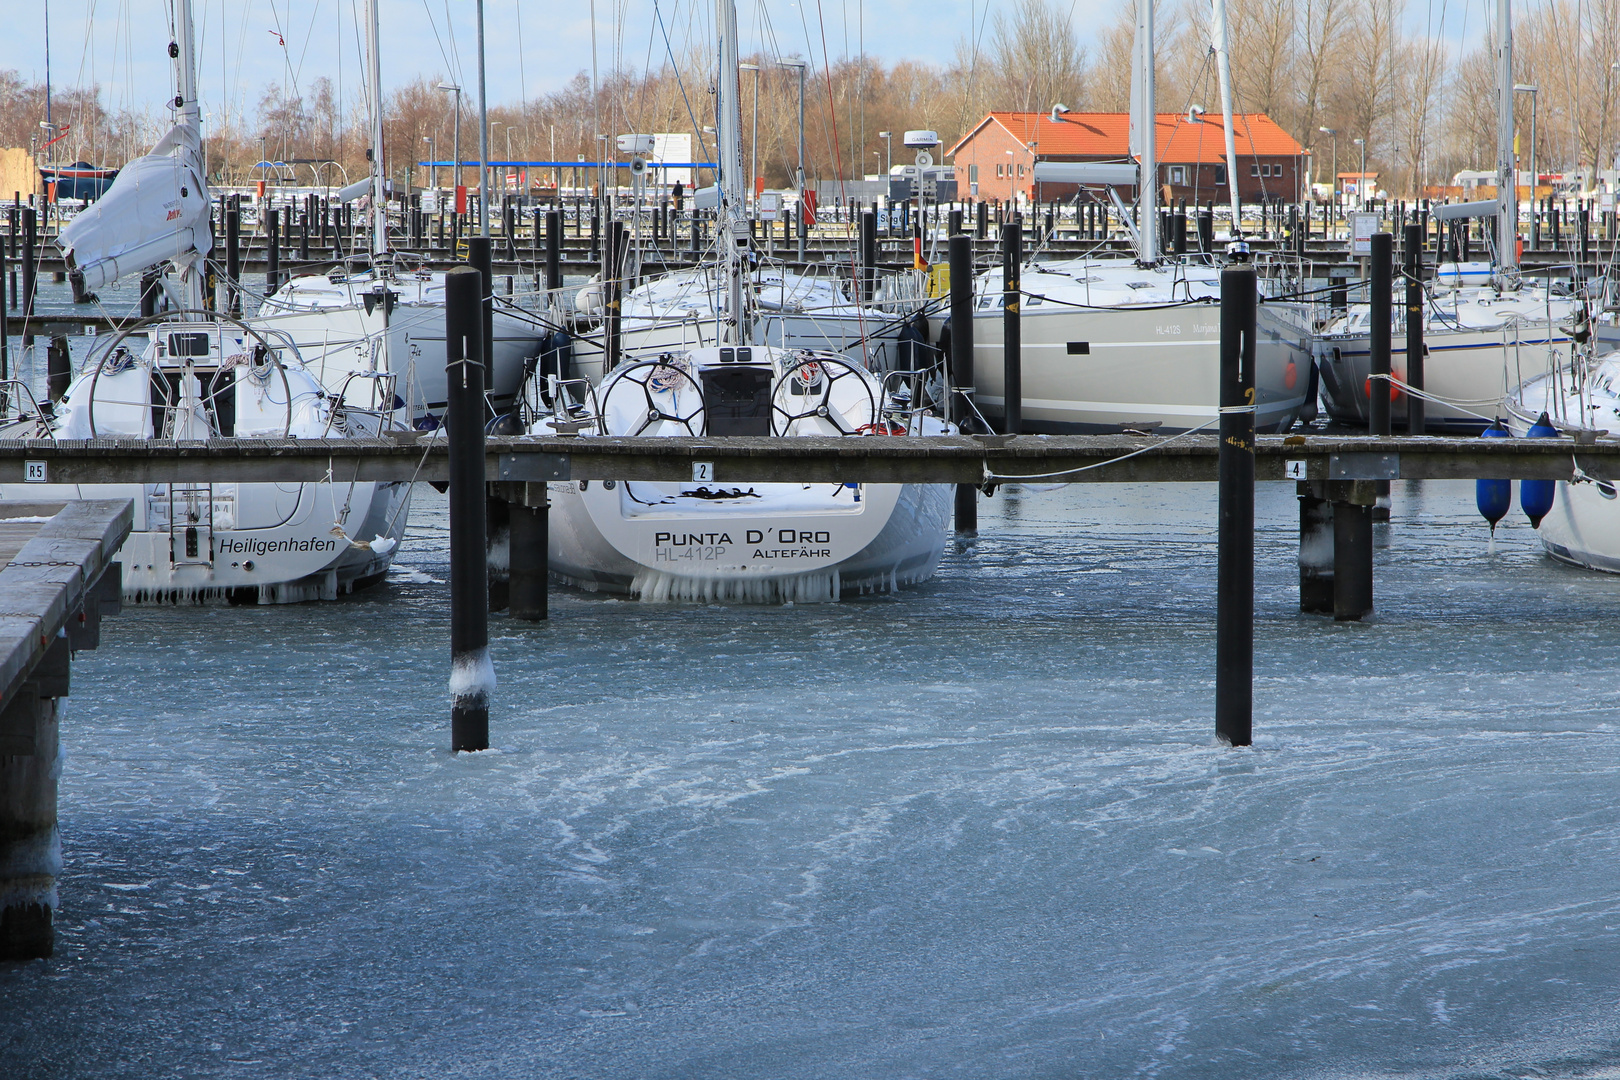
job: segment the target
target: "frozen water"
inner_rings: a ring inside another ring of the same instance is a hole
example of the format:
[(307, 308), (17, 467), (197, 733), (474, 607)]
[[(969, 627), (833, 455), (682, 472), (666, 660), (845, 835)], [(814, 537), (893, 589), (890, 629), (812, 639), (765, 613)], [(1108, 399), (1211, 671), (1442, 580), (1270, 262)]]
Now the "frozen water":
[(456, 1077), (1490, 1077), (1611, 1075), (1620, 1064), (1620, 889), (1620, 767), (1620, 582), (1551, 564), (1520, 517), (1506, 524), (1490, 557), (1469, 484), (1395, 484), (1396, 525), (1378, 531), (1377, 617), (1362, 626), (1297, 615), (1293, 487), (1260, 488), (1255, 749), (1231, 751), (1212, 740), (1214, 488), (1093, 485), (985, 500), (978, 543), (949, 551), (934, 583), (845, 603), (764, 607), (649, 605), (555, 592), (547, 625), (492, 619), (492, 753), (449, 755), (445, 500), (424, 489), (393, 581), (360, 597), (297, 607), (128, 608), (75, 663), (61, 804), (64, 869), (55, 959), (0, 969), (0, 1077)]

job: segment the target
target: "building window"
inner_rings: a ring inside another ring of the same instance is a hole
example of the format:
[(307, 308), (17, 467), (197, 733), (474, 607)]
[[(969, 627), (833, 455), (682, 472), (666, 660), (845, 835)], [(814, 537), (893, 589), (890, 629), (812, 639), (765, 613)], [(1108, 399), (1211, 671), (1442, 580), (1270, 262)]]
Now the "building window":
[(1257, 164), (1251, 164), (1251, 177), (1258, 177), (1261, 175), (1260, 170), (1260, 166)]
[(1186, 170), (1184, 166), (1171, 166), (1169, 169), (1170, 184), (1174, 186), (1184, 186), (1186, 183)]
[(1018, 176), (1019, 178), (1023, 178), (1025, 174), (1025, 167), (1023, 163), (1019, 163), (1017, 168)]
[(1214, 182), (1216, 186), (1225, 186), (1227, 183), (1227, 172), (1225, 164), (1215, 165), (1215, 178)]
[(998, 163), (996, 167), (996, 174), (998, 178), (1002, 178), (1004, 176), (1003, 165)]

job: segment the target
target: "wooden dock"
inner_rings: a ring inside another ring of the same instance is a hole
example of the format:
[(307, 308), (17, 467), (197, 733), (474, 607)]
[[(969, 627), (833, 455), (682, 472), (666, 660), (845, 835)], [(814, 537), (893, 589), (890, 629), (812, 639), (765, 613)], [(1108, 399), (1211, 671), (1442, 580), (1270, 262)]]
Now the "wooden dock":
[[(720, 484), (786, 482), (948, 483), (981, 486), (1019, 482), (1214, 482), (1219, 442), (1212, 433), (1163, 437), (1124, 434), (1088, 436), (771, 437), (640, 438), (487, 438), (485, 479), (490, 482), (589, 480), (691, 481), (697, 464), (712, 465), (712, 481)], [(446, 482), (450, 477), (447, 439), (413, 435), (397, 439), (145, 441), (140, 439), (0, 441), (0, 483), (86, 484), (300, 482), (331, 480)], [(1445, 437), (1292, 435), (1256, 438), (1256, 479), (1260, 482), (1471, 478), (1620, 480), (1620, 438), (1594, 440)]]
[(56, 864), (60, 861), (57, 831), (57, 781), (60, 770), (58, 700), (68, 696), (72, 653), (98, 647), (100, 618), (120, 609), (121, 579), (113, 557), (132, 529), (133, 505), (128, 499), (81, 502), (0, 503), (0, 716), (0, 961), (38, 958), (52, 954)]

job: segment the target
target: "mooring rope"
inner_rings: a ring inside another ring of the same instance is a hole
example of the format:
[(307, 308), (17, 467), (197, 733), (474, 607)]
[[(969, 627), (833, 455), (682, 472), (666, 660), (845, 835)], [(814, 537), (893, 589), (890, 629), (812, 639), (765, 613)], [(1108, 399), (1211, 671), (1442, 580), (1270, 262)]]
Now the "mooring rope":
[(1369, 375), (1369, 381), (1376, 380), (1387, 381), (1402, 391), (1422, 400), (1444, 405), (1493, 424), (1498, 418), (1473, 411), (1465, 406), (1471, 404), (1476, 405), (1491, 404), (1490, 399), (1448, 399), (1416, 389), (1393, 373), (1377, 373)]
[[(1049, 479), (1071, 475), (1116, 464), (1153, 451), (1170, 443), (1202, 431), (1217, 423), (1219, 418), (1215, 417), (1202, 424), (1116, 458), (1055, 472), (1030, 474), (997, 474), (990, 469), (988, 461), (983, 464), (983, 484), (1012, 482), (1027, 480)], [(1252, 406), (1238, 407), (1244, 411), (1251, 410)]]

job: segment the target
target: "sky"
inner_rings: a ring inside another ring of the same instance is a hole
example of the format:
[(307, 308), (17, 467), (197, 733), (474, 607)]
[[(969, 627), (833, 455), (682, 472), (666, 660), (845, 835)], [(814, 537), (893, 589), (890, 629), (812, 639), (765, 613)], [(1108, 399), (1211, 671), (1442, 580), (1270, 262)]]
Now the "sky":
[[(657, 0), (622, 0), (485, 0), (485, 27), (489, 103), (512, 103), (559, 88), (591, 66), (594, 5), (597, 66), (603, 73), (617, 65), (639, 72), (667, 57), (665, 39), (657, 30), (660, 15), (675, 55), (711, 39), (712, 5), (706, 0)], [(303, 87), (322, 75), (340, 83), (347, 101), (360, 84), (364, 8), (360, 0), (193, 0), (203, 111), (252, 111), (267, 83)], [(171, 0), (49, 0), (47, 5), (17, 1), (6, 14), (6, 33), (0, 36), (0, 69), (16, 69), (25, 79), (44, 79), (47, 9), (53, 88), (101, 84), (104, 99), (113, 109), (157, 107), (170, 80), (167, 46)], [(738, 6), (744, 52), (762, 49), (784, 56), (807, 55), (822, 59), (821, 31), (833, 59), (865, 51), (889, 61), (905, 58), (949, 59), (972, 14), (983, 20), (986, 0), (885, 0), (865, 6), (857, 0), (822, 0), (818, 22), (817, 1), (768, 0)], [(389, 89), (422, 75), (452, 78), (473, 93), (476, 85), (476, 6), (473, 0), (380, 0), (383, 83)]]
[[(666, 46), (677, 54), (711, 40), (711, 0), (644, 0), (484, 0), (489, 103), (506, 104), (557, 89), (591, 66), (594, 7), (597, 66), (603, 73), (617, 65), (638, 72), (666, 57)], [(206, 116), (252, 114), (266, 85), (275, 81), (297, 90), (324, 75), (340, 86), (346, 104), (355, 100), (361, 69), (362, 0), (194, 0), (202, 103)], [(174, 0), (11, 0), (0, 42), (0, 69), (16, 69), (24, 78), (43, 79), (47, 12), (50, 20), (52, 85), (68, 87), (99, 83), (110, 108), (156, 111), (170, 82), (168, 13)], [(743, 50), (822, 59), (866, 53), (885, 60), (920, 59), (944, 64), (952, 58), (957, 43), (1003, 0), (794, 0), (740, 0), (738, 11)], [(475, 93), (477, 48), (474, 0), (380, 0), (384, 86), (389, 89), (422, 75), (451, 78)], [(1077, 34), (1086, 46), (1113, 17), (1118, 0), (1070, 0)], [(1407, 0), (1407, 19), (1420, 33), (1426, 17), (1450, 4), (1450, 26), (1460, 27), (1462, 7), (1479, 7), (1483, 0)]]

